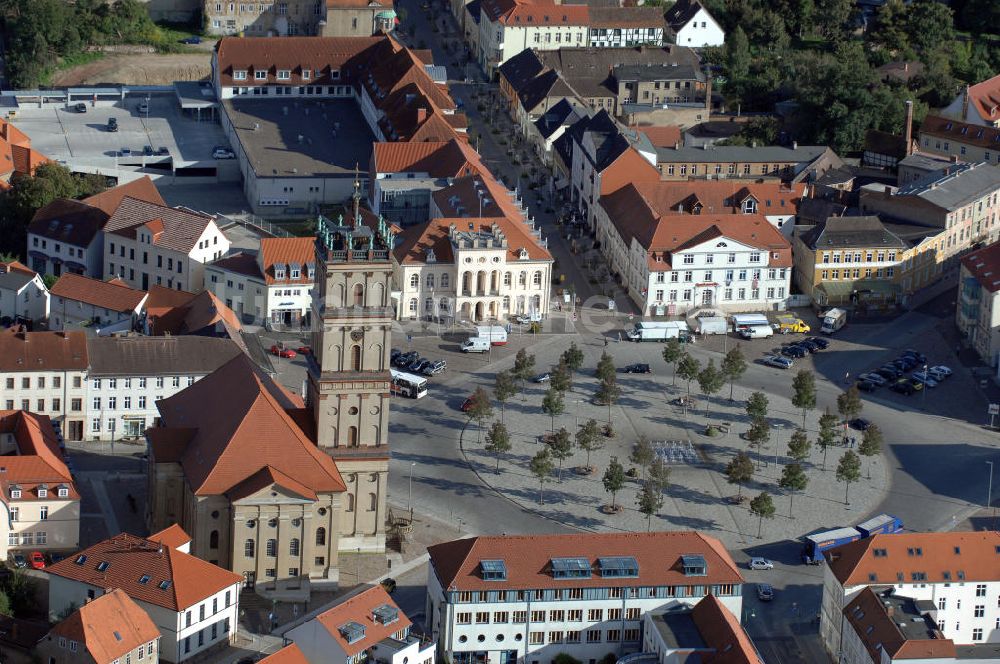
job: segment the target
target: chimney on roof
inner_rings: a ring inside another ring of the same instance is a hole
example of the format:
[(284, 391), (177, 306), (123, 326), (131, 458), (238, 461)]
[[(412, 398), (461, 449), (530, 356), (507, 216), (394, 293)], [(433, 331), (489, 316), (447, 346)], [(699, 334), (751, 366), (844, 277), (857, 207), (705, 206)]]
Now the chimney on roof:
[(419, 107), (416, 112), (417, 123), (422, 123), (426, 120), (427, 116), (427, 109), (423, 107)]
[(969, 90), (970, 86), (967, 84), (964, 89), (963, 93), (962, 106), (962, 120), (966, 122), (968, 118), (969, 100)]
[(890, 616), (890, 618), (894, 616), (894, 608), (895, 607), (890, 604), (889, 604), (886, 609), (886, 613), (889, 618)]
[(904, 132), (905, 142), (905, 156), (910, 156), (912, 153), (912, 132), (913, 110), (913, 104), (912, 100), (906, 100), (906, 116)]

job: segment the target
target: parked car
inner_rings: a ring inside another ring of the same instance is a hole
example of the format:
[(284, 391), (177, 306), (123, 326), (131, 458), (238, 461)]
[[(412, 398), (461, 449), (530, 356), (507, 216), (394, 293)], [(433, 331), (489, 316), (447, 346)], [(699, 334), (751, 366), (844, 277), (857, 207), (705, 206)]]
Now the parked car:
[(180, 40), (180, 43), (191, 45), (196, 45), (201, 43), (202, 41), (200, 37), (196, 35), (191, 36), (187, 37)]
[(132, 153), (131, 149), (127, 147), (122, 147), (119, 151), (119, 156), (122, 157), (130, 157)]
[(155, 153), (153, 147), (150, 145), (145, 145), (143, 151), (145, 156), (153, 156)]
[(790, 369), (794, 364), (792, 360), (776, 355), (768, 355), (763, 357), (761, 361), (765, 364), (779, 368), (786, 369)]
[(138, 107), (138, 113), (141, 115), (148, 115), (150, 108), (149, 104), (146, 102), (142, 102)]
[(901, 378), (894, 382), (889, 386), (892, 391), (909, 396), (913, 394), (916, 391), (909, 379)]
[(867, 392), (873, 392), (877, 390), (879, 386), (871, 381), (865, 380), (860, 380), (856, 382), (856, 386), (860, 391)]
[(850, 420), (849, 425), (852, 429), (864, 432), (871, 426), (871, 422), (864, 418), (857, 418)]
[(50, 564), (55, 564), (65, 559), (65, 554), (58, 552), (54, 552), (49, 554), (49, 558)]
[(419, 354), (415, 351), (408, 351), (410, 352), (403, 353), (397, 357), (395, 364), (398, 368), (404, 368), (418, 358)]
[(759, 600), (764, 601), (769, 601), (773, 600), (774, 596), (774, 591), (773, 587), (769, 584), (757, 584), (757, 593)]
[(804, 358), (808, 353), (808, 351), (796, 344), (786, 346), (781, 349), (781, 353), (787, 357), (796, 358)]
[(42, 553), (38, 551), (34, 551), (29, 554), (29, 558), (30, 564), (33, 569), (41, 570), (46, 568), (46, 563), (44, 557)]
[(442, 360), (430, 361), (428, 365), (423, 368), (423, 374), (432, 376), (443, 373), (447, 367), (446, 361)]
[(623, 368), (623, 372), (629, 374), (647, 374), (651, 373), (651, 369), (649, 364), (639, 363), (628, 365)]
[(896, 367), (889, 365), (887, 366), (883, 366), (873, 372), (890, 381), (896, 381), (902, 374)]
[(886, 384), (886, 379), (878, 374), (874, 373), (867, 373), (861, 374), (858, 378), (862, 381), (867, 381), (873, 383), (878, 386), (882, 386)]
[(761, 557), (752, 557), (749, 563), (749, 568), (753, 570), (768, 570), (773, 569), (774, 565), (771, 560)]
[(420, 374), (424, 372), (425, 367), (430, 366), (431, 362), (430, 360), (422, 358), (410, 365), (409, 371)]
[(922, 383), (929, 388), (933, 388), (938, 385), (938, 381), (934, 377), (929, 374), (929, 372), (920, 371), (912, 373), (911, 379)]
[(938, 374), (946, 378), (951, 376), (953, 372), (950, 368), (944, 365), (937, 365), (930, 368), (931, 375)]
[(112, 117), (107, 120), (106, 130), (109, 132), (118, 132), (119, 130), (117, 119)]
[(901, 372), (905, 373), (910, 371), (917, 365), (911, 361), (903, 358), (899, 358), (890, 363), (894, 366)]
[(88, 109), (85, 103), (79, 102), (81, 103), (76, 103), (73, 107), (74, 111), (78, 113), (87, 113)]
[(908, 378), (908, 380), (913, 387), (915, 391), (919, 391), (924, 389), (924, 384), (920, 381), (916, 379), (912, 378)]
[(295, 350), (300, 354), (311, 354), (312, 350), (310, 346), (308, 345), (304, 345), (299, 347)]
[(532, 378), (532, 382), (539, 384), (545, 383), (549, 382), (551, 377), (547, 371), (546, 373), (539, 374)]
[(230, 149), (223, 146), (217, 146), (213, 148), (212, 155), (213, 159), (220, 160), (235, 159), (235, 153)]
[(926, 363), (927, 357), (923, 354), (913, 349), (905, 349), (902, 354), (904, 356), (909, 356), (914, 358), (916, 362), (921, 363)]
[(294, 350), (288, 348), (284, 348), (276, 344), (270, 348), (271, 355), (272, 354), (282, 358), (289, 358), (287, 359), (295, 358), (297, 354)]
[(804, 348), (811, 353), (816, 353), (823, 349), (816, 343), (807, 339), (798, 342), (799, 346)]
[(818, 345), (820, 349), (824, 349), (828, 348), (829, 344), (828, 340), (821, 337), (814, 337), (808, 337), (806, 340)]
[(390, 352), (390, 362), (394, 364), (399, 356), (403, 353), (399, 348), (392, 348)]
[(27, 560), (23, 554), (19, 553), (11, 553), (11, 562), (15, 568), (23, 568), (27, 567)]
[(169, 155), (169, 149), (165, 146), (161, 146), (157, 149), (156, 154), (160, 156), (165, 156)]

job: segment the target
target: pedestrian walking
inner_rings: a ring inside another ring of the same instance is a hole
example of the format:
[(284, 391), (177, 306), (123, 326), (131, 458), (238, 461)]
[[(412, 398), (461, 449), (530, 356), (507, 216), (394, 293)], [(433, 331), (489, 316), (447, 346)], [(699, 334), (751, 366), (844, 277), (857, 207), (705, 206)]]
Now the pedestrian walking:
[(609, 343), (609, 342), (606, 336), (604, 339), (604, 346), (607, 347)]

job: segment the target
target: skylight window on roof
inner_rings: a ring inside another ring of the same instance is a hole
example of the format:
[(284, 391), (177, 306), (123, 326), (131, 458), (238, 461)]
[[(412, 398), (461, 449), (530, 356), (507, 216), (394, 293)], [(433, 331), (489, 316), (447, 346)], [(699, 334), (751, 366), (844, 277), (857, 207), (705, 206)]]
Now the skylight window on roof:
[(503, 560), (483, 560), (479, 562), (482, 580), (501, 581), (507, 580), (507, 571)]
[(161, 581), (158, 587), (162, 590), (167, 590), (172, 584), (173, 583), (169, 580), (163, 580), (165, 581)]
[(350, 644), (356, 643), (365, 637), (365, 627), (357, 622), (350, 621), (337, 628), (343, 638)]
[(138, 583), (142, 585), (146, 585), (151, 580), (151, 576), (147, 575), (142, 575), (138, 581)]
[(399, 618), (399, 610), (395, 607), (388, 604), (384, 604), (373, 609), (372, 613), (374, 621), (383, 625), (388, 625), (397, 622)]
[(551, 563), (553, 578), (560, 579), (591, 578), (591, 568), (589, 560), (585, 558), (553, 558)]
[(103, 561), (99, 562), (96, 569), (101, 572), (105, 572), (110, 567), (110, 563), (107, 561)]
[(681, 556), (683, 572), (685, 576), (707, 576), (707, 563), (703, 555), (696, 554), (694, 555), (685, 555)]
[(74, 561), (76, 565), (82, 565), (86, 563), (87, 557), (86, 555), (78, 555)]
[(606, 578), (631, 578), (638, 577), (639, 573), (639, 566), (635, 558), (622, 556), (623, 557), (606, 557), (598, 558), (598, 565), (601, 577)]
[(119, 632), (117, 631), (113, 631), (113, 634), (117, 642), (118, 641), (122, 641), (122, 638)]

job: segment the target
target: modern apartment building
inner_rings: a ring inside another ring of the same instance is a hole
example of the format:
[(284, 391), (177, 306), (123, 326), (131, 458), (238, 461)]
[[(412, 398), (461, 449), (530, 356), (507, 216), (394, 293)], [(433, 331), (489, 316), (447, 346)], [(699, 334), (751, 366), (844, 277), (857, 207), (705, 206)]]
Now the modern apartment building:
[(57, 332), (29, 332), (21, 328), (13, 327), (0, 332), (0, 406), (5, 410), (23, 410), (47, 416), (59, 423), (66, 440), (80, 441), (84, 439), (86, 386), (85, 382), (89, 363), (85, 333), (81, 331)]
[(720, 541), (693, 531), (672, 532), (568, 535), (484, 536), (431, 545), (426, 616), (431, 635), (438, 643), (438, 654), (458, 664), (488, 660), (508, 664), (523, 662), (546, 664), (562, 652), (583, 661), (600, 658), (610, 652), (620, 656), (641, 650), (643, 614), (683, 605), (694, 605), (710, 594), (735, 616), (741, 612), (743, 578)]
[(5, 516), (0, 521), (0, 554), (5, 560), (10, 552), (52, 551), (65, 552), (75, 550), (79, 545), (80, 495), (62, 454), (56, 433), (48, 417), (23, 410), (1, 410), (0, 415), (0, 452), (3, 456), (0, 477), (0, 498)]
[(54, 619), (62, 613), (75, 607), (81, 607), (117, 590), (124, 591), (148, 616), (162, 634), (156, 656), (160, 661), (179, 663), (228, 646), (233, 642), (238, 624), (240, 587), (242, 577), (163, 543), (154, 535), (148, 538), (122, 533), (97, 543), (47, 567), (49, 618)]
[(1000, 532), (985, 530), (975, 532), (915, 533), (881, 534), (831, 549), (828, 553), (824, 574), (820, 634), (827, 650), (834, 655), (844, 650), (844, 638), (851, 621), (851, 612), (844, 611), (865, 589), (880, 590), (891, 588), (894, 593), (928, 605), (928, 609), (941, 635), (957, 644), (997, 643), (1000, 638), (996, 625), (1000, 617)]

